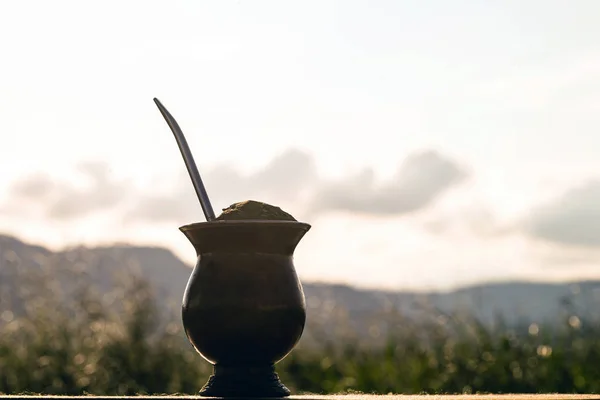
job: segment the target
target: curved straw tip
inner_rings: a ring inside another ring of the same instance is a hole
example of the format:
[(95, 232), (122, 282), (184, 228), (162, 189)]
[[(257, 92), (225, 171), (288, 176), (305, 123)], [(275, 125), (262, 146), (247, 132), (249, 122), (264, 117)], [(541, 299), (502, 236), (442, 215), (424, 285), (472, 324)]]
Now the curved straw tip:
[(163, 116), (166, 120), (169, 125), (172, 123), (170, 121), (172, 118), (170, 114), (158, 99), (159, 98), (155, 98), (153, 99), (155, 103), (155, 104)]

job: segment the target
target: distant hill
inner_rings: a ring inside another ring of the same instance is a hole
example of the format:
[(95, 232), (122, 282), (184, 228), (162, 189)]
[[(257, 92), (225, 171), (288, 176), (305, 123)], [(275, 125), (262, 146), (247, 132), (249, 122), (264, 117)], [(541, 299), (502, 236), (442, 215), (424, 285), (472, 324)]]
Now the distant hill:
[[(585, 318), (597, 318), (597, 307), (600, 303), (600, 280), (559, 284), (512, 282), (477, 285), (445, 293), (438, 292), (422, 293), (363, 290), (344, 285), (303, 282), (308, 305), (309, 328), (314, 321), (329, 330), (335, 329), (336, 318), (343, 318), (361, 335), (367, 335), (369, 326), (374, 324), (383, 326), (393, 310), (413, 317), (418, 316), (419, 306), (448, 313), (459, 310), (466, 310), (487, 324), (493, 323), (495, 316), (501, 316), (507, 323), (556, 321), (558, 317), (574, 312)], [(0, 302), (0, 312), (7, 307), (6, 302), (10, 301), (13, 312), (18, 312), (23, 307), (15, 293), (17, 286), (17, 275), (24, 277), (42, 270), (56, 275), (63, 286), (67, 288), (77, 284), (96, 288), (101, 292), (110, 290), (119, 274), (125, 272), (144, 277), (152, 286), (161, 299), (166, 299), (161, 305), (169, 305), (177, 318), (184, 289), (192, 269), (166, 248), (122, 245), (103, 247), (79, 247), (53, 252), (39, 245), (25, 243), (12, 236), (0, 235)]]

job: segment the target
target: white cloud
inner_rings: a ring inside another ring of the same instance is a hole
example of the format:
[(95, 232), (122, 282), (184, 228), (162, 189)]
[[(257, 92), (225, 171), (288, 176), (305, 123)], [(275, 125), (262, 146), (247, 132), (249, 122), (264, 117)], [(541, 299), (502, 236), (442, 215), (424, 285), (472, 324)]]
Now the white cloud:
[(591, 247), (600, 247), (600, 181), (594, 180), (572, 188), (559, 197), (532, 209), (530, 214), (522, 223), (523, 227), (528, 234), (535, 238), (561, 245)]

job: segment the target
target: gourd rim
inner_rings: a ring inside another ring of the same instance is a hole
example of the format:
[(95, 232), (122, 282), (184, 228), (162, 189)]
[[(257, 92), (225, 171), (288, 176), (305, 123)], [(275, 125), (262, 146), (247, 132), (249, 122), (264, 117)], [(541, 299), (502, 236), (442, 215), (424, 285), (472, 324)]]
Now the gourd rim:
[(182, 232), (195, 231), (197, 230), (219, 228), (245, 227), (252, 226), (261, 227), (276, 226), (278, 227), (285, 226), (301, 228), (307, 232), (311, 227), (311, 225), (307, 223), (297, 221), (279, 220), (261, 220), (255, 219), (253, 220), (219, 220), (193, 223), (184, 225), (178, 229)]

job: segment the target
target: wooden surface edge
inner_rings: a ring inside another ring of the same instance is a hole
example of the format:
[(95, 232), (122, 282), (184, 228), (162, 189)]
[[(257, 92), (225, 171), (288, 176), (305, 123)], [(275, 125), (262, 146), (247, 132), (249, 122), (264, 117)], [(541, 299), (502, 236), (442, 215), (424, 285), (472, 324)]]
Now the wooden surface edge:
[[(446, 400), (489, 400), (493, 399), (510, 400), (600, 400), (600, 394), (486, 394), (464, 395), (438, 394), (407, 395), (395, 394), (378, 395), (376, 394), (346, 394), (324, 395), (306, 394), (308, 395), (294, 395), (279, 399), (300, 400), (354, 400), (384, 398), (387, 400), (409, 400), (413, 399), (418, 400), (433, 400), (437, 399)], [(4, 395), (0, 394), (0, 400), (14, 400), (21, 399), (34, 400), (38, 399), (73, 400), (83, 399), (90, 400), (126, 400), (130, 399), (143, 400), (149, 399), (156, 400), (180, 399), (181, 400), (221, 400), (221, 398), (184, 395), (159, 395), (151, 396), (147, 395), (129, 396), (107, 396), (85, 395), (80, 396), (60, 395)], [(254, 400), (258, 400), (261, 398), (254, 398)], [(243, 398), (247, 400), (250, 398)]]

